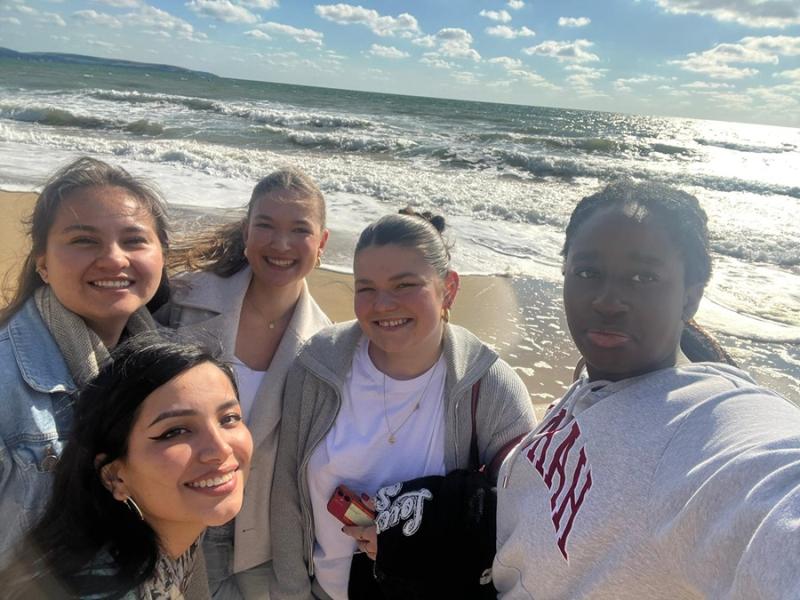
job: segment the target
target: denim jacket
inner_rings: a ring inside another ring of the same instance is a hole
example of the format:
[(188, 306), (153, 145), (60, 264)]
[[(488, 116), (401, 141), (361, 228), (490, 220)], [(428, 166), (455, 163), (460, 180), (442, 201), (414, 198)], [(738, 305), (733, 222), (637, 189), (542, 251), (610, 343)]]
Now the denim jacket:
[(0, 331), (0, 512), (3, 522), (0, 532), (0, 567), (10, 559), (8, 553), (26, 530), (41, 516), (49, 497), (53, 471), (71, 429), (72, 413), (71, 395), (77, 388), (57, 345), (42, 319), (32, 297), (23, 306)]

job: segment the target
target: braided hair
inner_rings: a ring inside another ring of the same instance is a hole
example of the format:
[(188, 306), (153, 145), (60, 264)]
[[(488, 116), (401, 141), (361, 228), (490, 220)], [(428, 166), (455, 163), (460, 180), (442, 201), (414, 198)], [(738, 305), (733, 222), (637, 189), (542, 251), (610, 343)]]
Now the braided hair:
[[(640, 221), (652, 215), (654, 222), (664, 229), (681, 254), (684, 266), (684, 281), (687, 286), (699, 284), (706, 285), (710, 279), (712, 269), (706, 213), (695, 196), (663, 184), (651, 182), (637, 182), (626, 179), (611, 183), (601, 190), (580, 200), (573, 211), (566, 229), (565, 241), (560, 255), (566, 258), (572, 241), (577, 231), (588, 219), (601, 210), (617, 207)], [(681, 338), (681, 349), (692, 362), (711, 361), (735, 364), (731, 357), (710, 334), (690, 318), (685, 325)]]

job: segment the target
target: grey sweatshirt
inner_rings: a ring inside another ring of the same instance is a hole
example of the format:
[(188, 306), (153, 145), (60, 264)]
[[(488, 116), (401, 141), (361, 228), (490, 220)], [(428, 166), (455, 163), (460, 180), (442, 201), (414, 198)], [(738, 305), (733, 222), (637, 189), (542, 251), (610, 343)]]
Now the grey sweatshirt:
[(579, 380), (528, 437), (505, 459), (498, 485), (498, 549), (492, 574), (501, 599), (671, 599), (696, 598), (757, 599), (800, 598), (800, 409), (778, 395), (755, 385), (745, 373), (727, 365), (704, 363), (666, 369), (614, 383)]
[[(326, 598), (319, 585), (314, 585), (312, 594), (314, 528), (307, 481), (307, 465), (312, 452), (331, 428), (339, 411), (346, 376), (351, 367), (354, 353), (362, 332), (356, 321), (328, 327), (306, 342), (288, 376), (285, 390), (278, 451), (270, 510), (273, 536), (273, 564), (276, 578), (269, 587), (272, 600)], [(535, 424), (534, 412), (525, 386), (508, 364), (467, 330), (449, 324), (445, 329), (443, 352), (447, 368), (444, 397), (445, 407), (445, 463), (447, 471), (468, 466), (471, 431), (471, 387), (480, 378), (481, 386), (476, 419), (478, 444), (481, 460), (488, 461), (509, 440), (532, 429)]]

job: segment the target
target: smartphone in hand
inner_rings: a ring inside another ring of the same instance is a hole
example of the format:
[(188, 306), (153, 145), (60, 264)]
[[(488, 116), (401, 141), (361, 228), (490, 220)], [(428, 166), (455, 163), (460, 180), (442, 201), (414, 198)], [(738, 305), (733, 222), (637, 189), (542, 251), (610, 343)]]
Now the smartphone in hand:
[(368, 526), (373, 525), (376, 515), (375, 511), (369, 508), (359, 495), (355, 493), (343, 485), (339, 485), (335, 489), (327, 505), (327, 510), (342, 523), (349, 526), (355, 525), (362, 526)]

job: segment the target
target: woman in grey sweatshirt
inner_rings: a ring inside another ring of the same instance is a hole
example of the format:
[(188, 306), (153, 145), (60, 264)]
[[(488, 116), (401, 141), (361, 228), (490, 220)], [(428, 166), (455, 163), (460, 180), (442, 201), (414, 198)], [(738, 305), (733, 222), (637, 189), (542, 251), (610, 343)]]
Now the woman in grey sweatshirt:
[(477, 441), (481, 462), (488, 462), (508, 441), (531, 429), (535, 423), (532, 405), (524, 385), (508, 364), (467, 330), (448, 323), (449, 311), (458, 289), (458, 276), (449, 266), (449, 251), (441, 235), (444, 219), (394, 214), (376, 221), (361, 234), (354, 257), (356, 321), (325, 329), (306, 342), (287, 378), (271, 505), (275, 581), (270, 587), (271, 599), (346, 598), (350, 566), (355, 551), (375, 559), (375, 539), (351, 539), (326, 509), (327, 501), (339, 483), (372, 496), (382, 486), (426, 475), (442, 475), (454, 469), (468, 467), (471, 430), (471, 389), (480, 380), (480, 393), (476, 418)]
[(564, 247), (564, 304), (571, 334), (586, 362), (586, 371), (504, 462), (498, 485), (498, 550), (492, 571), (501, 599), (588, 599), (799, 598), (800, 592), (800, 409), (784, 398), (757, 385), (746, 373), (725, 362), (727, 355), (699, 334), (692, 321), (711, 271), (706, 216), (695, 197), (661, 185), (620, 182), (582, 200), (571, 215)]

